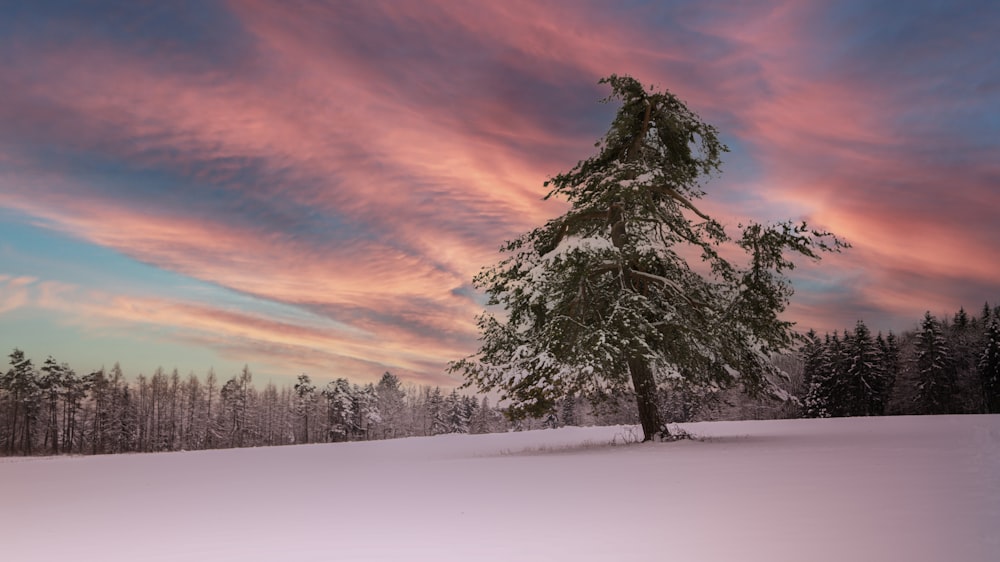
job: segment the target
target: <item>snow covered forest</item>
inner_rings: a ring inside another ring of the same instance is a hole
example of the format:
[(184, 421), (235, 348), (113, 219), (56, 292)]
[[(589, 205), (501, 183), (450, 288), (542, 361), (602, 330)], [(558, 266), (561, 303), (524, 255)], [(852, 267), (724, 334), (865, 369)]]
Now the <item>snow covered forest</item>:
[[(10, 354), (10, 367), (0, 378), (0, 451), (5, 455), (95, 454), (187, 450), (366, 440), (458, 433), (477, 434), (560, 425), (605, 425), (637, 423), (633, 396), (566, 397), (545, 416), (510, 422), (501, 405), (491, 405), (489, 399), (424, 385), (402, 384), (396, 376), (386, 372), (376, 384), (359, 385), (341, 377), (321, 385), (302, 374), (294, 385), (278, 387), (271, 382), (257, 390), (249, 367), (222, 382), (211, 370), (205, 377), (158, 369), (150, 375), (129, 376), (118, 366), (82, 375), (50, 356), (39, 368), (18, 348)], [(785, 388), (796, 400), (786, 402), (748, 399), (737, 390), (710, 392), (679, 383), (660, 391), (661, 407), (672, 422), (717, 420), (921, 414), (1000, 413), (1000, 309), (985, 305), (978, 316), (960, 310), (950, 318), (937, 319), (928, 313), (915, 330), (899, 334), (873, 334), (862, 321), (852, 330), (820, 336), (810, 331), (799, 353), (777, 358), (778, 365), (790, 375)]]
[[(377, 384), (358, 385), (340, 377), (319, 387), (306, 375), (300, 375), (295, 385), (280, 387), (268, 382), (262, 390), (255, 387), (249, 367), (223, 382), (211, 370), (205, 378), (157, 369), (151, 376), (128, 377), (118, 365), (81, 376), (68, 365), (49, 357), (38, 370), (19, 348), (10, 355), (10, 367), (0, 380), (0, 445), (3, 455), (95, 454), (192, 450), (369, 440), (457, 433), (482, 433), (542, 427), (542, 420), (526, 420), (513, 426), (489, 400), (425, 385), (402, 384), (396, 376), (385, 372)], [(617, 423), (628, 419), (616, 414), (617, 408), (594, 410), (582, 404), (577, 417), (583, 423)]]

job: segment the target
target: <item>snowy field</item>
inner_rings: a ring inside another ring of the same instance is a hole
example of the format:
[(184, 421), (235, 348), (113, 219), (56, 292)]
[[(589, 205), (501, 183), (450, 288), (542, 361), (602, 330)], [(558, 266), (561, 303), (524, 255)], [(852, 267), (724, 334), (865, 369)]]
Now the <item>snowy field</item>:
[(610, 446), (635, 437), (634, 428), (574, 428), (479, 436), (457, 435), (375, 442), (216, 451), (68, 458), (0, 459), (0, 559), (14, 561), (274, 561), (327, 560), (778, 561), (1000, 561), (1000, 415), (699, 423), (683, 426), (703, 440)]

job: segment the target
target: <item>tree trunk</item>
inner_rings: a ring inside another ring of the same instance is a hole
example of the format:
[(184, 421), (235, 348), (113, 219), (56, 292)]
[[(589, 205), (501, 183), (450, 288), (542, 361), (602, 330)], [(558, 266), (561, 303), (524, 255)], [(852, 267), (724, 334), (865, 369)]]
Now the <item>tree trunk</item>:
[(640, 421), (643, 429), (643, 442), (647, 441), (669, 437), (669, 432), (660, 417), (657, 400), (656, 384), (651, 370), (647, 362), (641, 358), (634, 358), (629, 360), (629, 368), (636, 395), (637, 404)]

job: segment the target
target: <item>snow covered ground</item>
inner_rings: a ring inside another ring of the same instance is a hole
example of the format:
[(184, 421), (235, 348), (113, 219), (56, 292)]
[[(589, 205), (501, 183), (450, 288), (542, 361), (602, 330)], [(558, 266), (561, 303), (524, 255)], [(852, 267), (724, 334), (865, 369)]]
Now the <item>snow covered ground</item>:
[(273, 561), (326, 560), (781, 561), (1000, 561), (1000, 415), (853, 419), (699, 423), (683, 426), (704, 440), (611, 446), (635, 435), (633, 428), (576, 428), (478, 436), (456, 435), (377, 442), (216, 451), (68, 458), (0, 459), (0, 559), (15, 561), (262, 560)]

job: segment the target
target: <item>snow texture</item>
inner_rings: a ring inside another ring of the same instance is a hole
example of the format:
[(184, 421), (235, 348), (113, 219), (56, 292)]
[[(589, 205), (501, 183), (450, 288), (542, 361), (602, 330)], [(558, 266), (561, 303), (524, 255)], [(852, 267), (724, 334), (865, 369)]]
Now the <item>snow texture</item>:
[(639, 435), (632, 427), (578, 428), (474, 436), (454, 435), (360, 443), (115, 456), (0, 459), (0, 550), (5, 561), (149, 561), (182, 560), (228, 561), (441, 560), (605, 561), (609, 560), (744, 561), (994, 561), (1000, 548), (1000, 415), (982, 415), (696, 423), (683, 426), (702, 440), (620, 446)]

